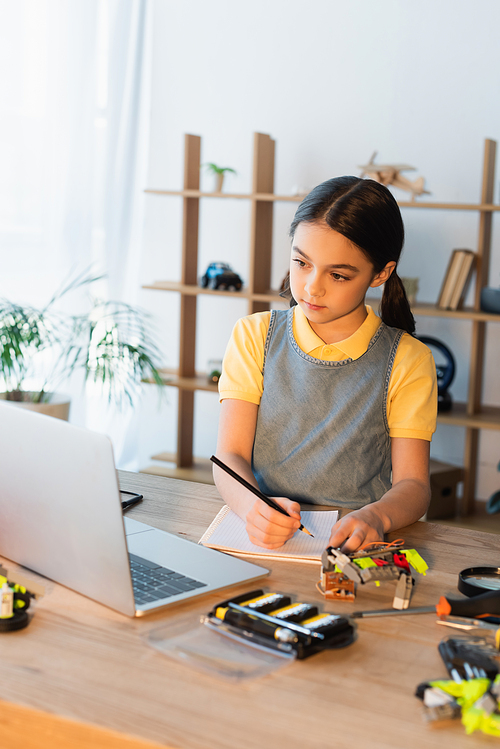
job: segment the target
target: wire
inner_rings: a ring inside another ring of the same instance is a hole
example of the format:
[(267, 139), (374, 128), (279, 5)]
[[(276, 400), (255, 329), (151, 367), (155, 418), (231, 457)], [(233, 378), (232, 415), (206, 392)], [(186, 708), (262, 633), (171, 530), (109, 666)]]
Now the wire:
[(383, 548), (386, 550), (390, 549), (391, 547), (403, 545), (404, 543), (404, 539), (397, 539), (391, 542), (370, 542), (363, 545), (359, 547), (358, 551), (363, 551), (372, 546), (375, 546), (379, 548)]

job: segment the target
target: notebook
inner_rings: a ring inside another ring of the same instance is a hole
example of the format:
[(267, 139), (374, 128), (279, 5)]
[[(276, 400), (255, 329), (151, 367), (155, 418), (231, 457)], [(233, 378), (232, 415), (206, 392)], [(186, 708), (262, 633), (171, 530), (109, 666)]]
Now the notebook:
[(107, 436), (9, 404), (0, 404), (0, 552), (2, 556), (129, 616), (140, 616), (179, 602), (237, 584), (253, 581), (267, 575), (268, 569), (208, 548), (123, 515), (111, 443)]
[(328, 544), (332, 528), (338, 518), (338, 511), (301, 511), (301, 523), (314, 535), (314, 539), (298, 530), (291, 539), (281, 548), (270, 550), (253, 544), (248, 537), (244, 521), (226, 505), (220, 511), (200, 540), (199, 544), (226, 552), (241, 554), (245, 556), (271, 558), (316, 563), (321, 560), (322, 553)]

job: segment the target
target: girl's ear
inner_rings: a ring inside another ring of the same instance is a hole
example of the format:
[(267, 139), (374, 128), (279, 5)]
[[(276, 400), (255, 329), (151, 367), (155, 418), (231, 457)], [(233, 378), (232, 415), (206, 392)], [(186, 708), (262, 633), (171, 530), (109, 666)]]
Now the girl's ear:
[(396, 261), (389, 261), (386, 265), (379, 273), (375, 275), (371, 282), (370, 287), (378, 287), (386, 282), (396, 267)]

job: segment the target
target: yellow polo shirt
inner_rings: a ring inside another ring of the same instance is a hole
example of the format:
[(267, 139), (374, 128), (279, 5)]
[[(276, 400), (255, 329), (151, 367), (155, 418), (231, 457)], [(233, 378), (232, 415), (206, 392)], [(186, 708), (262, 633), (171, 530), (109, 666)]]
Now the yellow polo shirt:
[[(395, 357), (389, 384), (387, 402), (387, 417), (391, 437), (417, 438), (430, 441), (436, 428), (437, 396), (436, 367), (430, 349), (408, 333), (403, 333)], [(240, 319), (236, 324), (226, 350), (219, 386), (220, 401), (227, 398), (244, 400), (259, 405), (263, 389), (263, 372), (264, 348), (269, 325), (271, 312), (267, 311)], [(381, 321), (371, 308), (367, 305), (367, 318), (354, 334), (342, 341), (328, 345), (312, 330), (305, 315), (299, 306), (294, 306), (293, 332), (296, 342), (305, 353), (320, 360), (339, 361), (349, 358), (355, 360), (364, 354)]]

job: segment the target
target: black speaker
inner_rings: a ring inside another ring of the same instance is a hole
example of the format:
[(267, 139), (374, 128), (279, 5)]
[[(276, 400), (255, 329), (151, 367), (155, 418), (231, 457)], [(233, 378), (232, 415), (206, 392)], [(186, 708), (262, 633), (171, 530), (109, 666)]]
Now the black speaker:
[[(418, 336), (418, 339), (427, 345), (432, 351), (436, 363), (436, 367), (438, 390), (438, 412), (445, 412), (451, 410), (452, 406), (452, 398), (448, 390), (454, 378), (456, 369), (455, 360), (451, 352), (446, 345), (437, 339), (426, 336)], [(433, 349), (441, 354), (441, 357), (435, 357)], [(444, 362), (440, 363), (443, 356)]]

